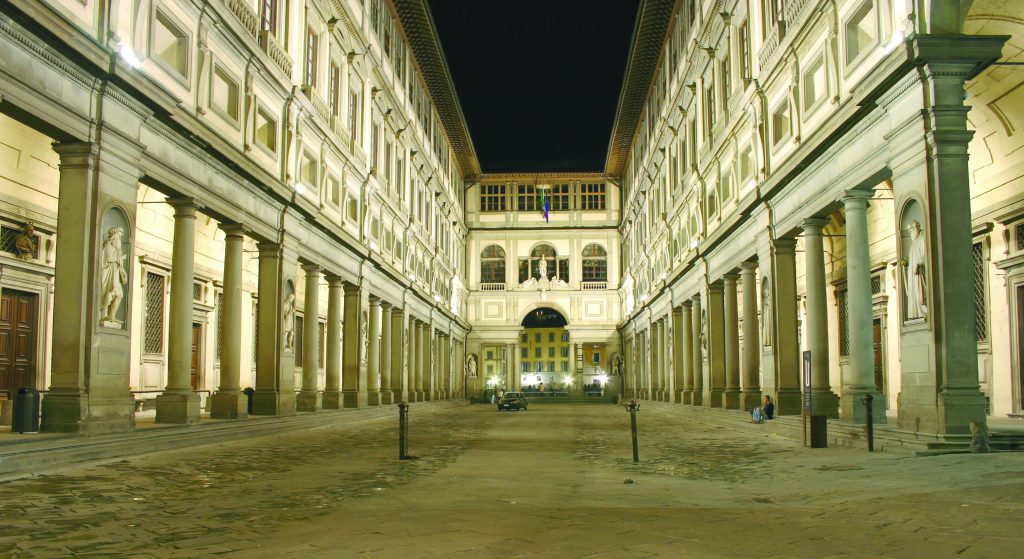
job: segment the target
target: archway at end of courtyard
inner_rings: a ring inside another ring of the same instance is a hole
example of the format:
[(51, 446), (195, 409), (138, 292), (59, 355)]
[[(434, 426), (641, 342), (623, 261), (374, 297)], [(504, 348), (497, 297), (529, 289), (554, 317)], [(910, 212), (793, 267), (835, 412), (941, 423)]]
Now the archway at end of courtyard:
[(519, 380), (517, 388), (530, 395), (537, 397), (602, 396), (608, 377), (606, 349), (604, 343), (579, 343), (574, 341), (568, 328), (568, 322), (562, 313), (552, 307), (539, 307), (528, 312), (522, 321), (518, 347), (514, 359), (519, 362), (514, 365)]

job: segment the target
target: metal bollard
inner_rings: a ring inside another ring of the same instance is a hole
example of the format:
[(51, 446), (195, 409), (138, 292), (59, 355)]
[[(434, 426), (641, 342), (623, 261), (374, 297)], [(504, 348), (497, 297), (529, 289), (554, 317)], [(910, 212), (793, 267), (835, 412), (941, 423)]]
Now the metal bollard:
[(873, 394), (868, 393), (861, 399), (865, 406), (866, 420), (865, 428), (866, 432), (867, 446), (869, 452), (873, 452), (874, 448), (873, 433)]
[(626, 407), (630, 414), (631, 418), (631, 432), (632, 438), (633, 460), (634, 464), (639, 462), (638, 445), (637, 422), (636, 415), (639, 409), (639, 404), (635, 399), (631, 399), (627, 404)]
[(399, 459), (404, 460), (408, 459), (408, 418), (409, 404), (403, 401), (399, 403), (398, 407), (399, 411)]

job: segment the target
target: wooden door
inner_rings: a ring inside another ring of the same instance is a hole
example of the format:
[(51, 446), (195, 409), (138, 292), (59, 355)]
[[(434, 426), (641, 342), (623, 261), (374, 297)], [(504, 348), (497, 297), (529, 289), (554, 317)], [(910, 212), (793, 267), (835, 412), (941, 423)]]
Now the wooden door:
[(0, 294), (0, 390), (8, 390), (12, 392), (19, 388), (27, 386), (36, 387), (36, 378), (37, 294), (5, 289)]
[(202, 326), (200, 323), (193, 323), (192, 328), (192, 342), (191, 365), (191, 385), (193, 390), (199, 390), (201, 379), (201, 356)]
[(1017, 360), (1018, 366), (1018, 386), (1020, 393), (1017, 398), (1020, 405), (1017, 413), (1024, 412), (1024, 284), (1016, 285), (1016, 322), (1018, 358)]
[(876, 318), (872, 321), (874, 357), (874, 379), (876, 390), (883, 395), (885, 391), (884, 364), (884, 355), (882, 339), (882, 328), (881, 319)]

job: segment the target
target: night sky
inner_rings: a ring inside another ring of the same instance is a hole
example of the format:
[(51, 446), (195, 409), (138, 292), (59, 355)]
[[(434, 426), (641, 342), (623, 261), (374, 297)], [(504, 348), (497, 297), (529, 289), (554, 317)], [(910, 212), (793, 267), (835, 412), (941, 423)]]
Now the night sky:
[(639, 0), (428, 0), (483, 172), (603, 171)]

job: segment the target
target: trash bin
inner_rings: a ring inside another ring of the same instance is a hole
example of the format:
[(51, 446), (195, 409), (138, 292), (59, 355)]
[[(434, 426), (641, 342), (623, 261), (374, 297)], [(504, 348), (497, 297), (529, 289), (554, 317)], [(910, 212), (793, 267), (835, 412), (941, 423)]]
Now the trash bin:
[(252, 415), (253, 407), (253, 403), (255, 390), (251, 387), (246, 387), (243, 391), (247, 399), (247, 413)]
[(810, 423), (810, 444), (811, 448), (827, 448), (827, 416), (817, 415), (812, 415)]
[(39, 433), (40, 420), (39, 416), (40, 410), (40, 397), (39, 393), (35, 388), (29, 387), (23, 387), (18, 389), (13, 402), (12, 425), (12, 432), (21, 433)]

